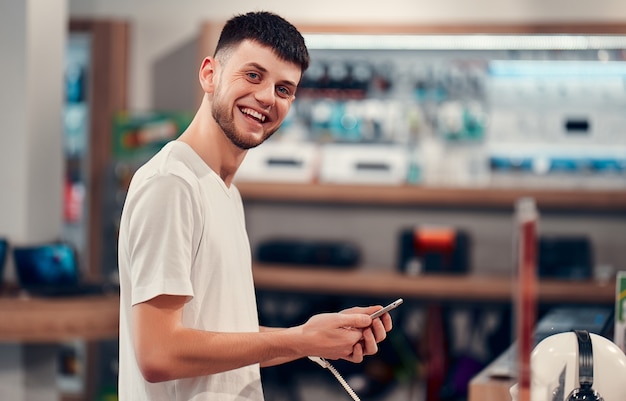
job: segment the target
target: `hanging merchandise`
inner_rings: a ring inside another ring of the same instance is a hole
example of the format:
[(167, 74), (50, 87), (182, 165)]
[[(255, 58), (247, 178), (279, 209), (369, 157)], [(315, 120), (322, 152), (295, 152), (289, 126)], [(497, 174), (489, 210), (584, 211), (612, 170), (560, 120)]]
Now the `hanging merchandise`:
[(82, 179), (81, 167), (82, 159), (76, 157), (67, 159), (66, 168), (66, 176), (64, 186), (64, 196), (63, 209), (64, 219), (66, 223), (74, 225), (82, 221), (84, 213), (86, 193), (85, 183)]
[(83, 183), (78, 181), (72, 182), (68, 180), (64, 185), (64, 219), (66, 223), (76, 223), (80, 222), (83, 216), (83, 203), (85, 196), (85, 188)]

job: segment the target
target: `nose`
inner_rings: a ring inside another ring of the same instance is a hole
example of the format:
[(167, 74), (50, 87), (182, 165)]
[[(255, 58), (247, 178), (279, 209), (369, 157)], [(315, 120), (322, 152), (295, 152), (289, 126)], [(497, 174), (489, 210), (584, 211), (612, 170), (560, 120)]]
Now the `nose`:
[(268, 83), (263, 85), (257, 90), (255, 94), (255, 98), (262, 106), (266, 108), (270, 108), (274, 106), (276, 98), (275, 89), (274, 84)]

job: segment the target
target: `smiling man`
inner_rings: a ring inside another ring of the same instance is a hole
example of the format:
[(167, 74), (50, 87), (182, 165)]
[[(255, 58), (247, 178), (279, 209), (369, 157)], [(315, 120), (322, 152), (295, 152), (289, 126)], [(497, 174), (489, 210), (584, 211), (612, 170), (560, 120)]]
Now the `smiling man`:
[(302, 35), (283, 18), (269, 12), (257, 12), (236, 16), (227, 22), (220, 37), (214, 56), (203, 59), (198, 78), (205, 95), (191, 124), (178, 139), (167, 144), (134, 175), (122, 213), (119, 238), (119, 264), (121, 293), (119, 397), (120, 401), (264, 400), (259, 368), (287, 362), (310, 355), (358, 362), (377, 351), (377, 343), (384, 339), (392, 324), (389, 314), (373, 319), (368, 316), (381, 306), (357, 307), (337, 313), (315, 315), (300, 326), (288, 328), (259, 327), (251, 265), (251, 256), (240, 195), (232, 180), (248, 149), (260, 145), (280, 127), (294, 99), (297, 86), (310, 61)]

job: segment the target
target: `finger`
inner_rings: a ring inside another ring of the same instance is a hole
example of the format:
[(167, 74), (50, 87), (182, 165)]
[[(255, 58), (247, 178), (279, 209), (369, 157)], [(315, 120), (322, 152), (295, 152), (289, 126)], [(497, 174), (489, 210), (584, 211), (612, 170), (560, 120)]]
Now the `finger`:
[(366, 314), (370, 315), (378, 311), (384, 307), (381, 305), (372, 305), (370, 306), (356, 306), (345, 309), (340, 312), (341, 313), (353, 313), (351, 314), (359, 313)]
[(379, 321), (384, 329), (386, 331), (390, 331), (393, 327), (391, 315), (389, 313), (385, 313), (385, 314), (381, 316), (377, 319), (374, 319), (374, 321)]
[[(341, 311), (340, 313), (345, 314), (365, 314), (370, 315), (379, 310), (383, 307), (379, 305), (373, 305), (375, 306), (361, 307), (352, 307)], [(392, 328), (392, 321), (390, 313), (386, 313), (381, 316), (373, 320), (380, 319), (386, 331), (390, 331)]]
[(372, 320), (369, 315), (360, 313), (349, 313), (343, 314), (339, 314), (341, 322), (340, 323), (341, 327), (363, 328), (367, 327), (371, 325)]
[(360, 363), (363, 361), (364, 357), (364, 353), (363, 346), (361, 342), (357, 342), (353, 347), (353, 351), (348, 360), (355, 363)]
[(384, 340), (387, 336), (387, 331), (384, 325), (380, 320), (376, 319), (375, 319), (370, 327), (371, 330), (373, 334), (372, 334), (376, 342), (378, 343)]
[(364, 355), (372, 355), (378, 352), (378, 348), (377, 341), (373, 332), (370, 328), (363, 331), (363, 338), (362, 342), (363, 346), (363, 351)]

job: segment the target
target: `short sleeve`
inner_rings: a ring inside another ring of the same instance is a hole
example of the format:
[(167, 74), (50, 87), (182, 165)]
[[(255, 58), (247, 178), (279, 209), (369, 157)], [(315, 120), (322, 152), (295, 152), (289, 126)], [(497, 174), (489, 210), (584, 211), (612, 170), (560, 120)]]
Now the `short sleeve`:
[(199, 221), (195, 216), (198, 212), (194, 199), (192, 186), (181, 177), (170, 174), (157, 174), (145, 180), (127, 200), (129, 217), (129, 226), (128, 245), (130, 261), (130, 275), (133, 290), (131, 303), (134, 305), (164, 294), (194, 297), (190, 271), (194, 248), (192, 241), (193, 223)]

